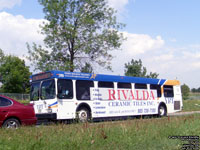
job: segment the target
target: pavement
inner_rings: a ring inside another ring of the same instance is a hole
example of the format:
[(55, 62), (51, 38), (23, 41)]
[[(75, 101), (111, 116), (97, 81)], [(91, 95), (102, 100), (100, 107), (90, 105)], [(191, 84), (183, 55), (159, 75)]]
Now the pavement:
[(193, 111), (189, 112), (179, 112), (173, 113), (169, 113), (168, 116), (180, 116), (187, 115), (196, 114), (200, 113), (200, 111)]

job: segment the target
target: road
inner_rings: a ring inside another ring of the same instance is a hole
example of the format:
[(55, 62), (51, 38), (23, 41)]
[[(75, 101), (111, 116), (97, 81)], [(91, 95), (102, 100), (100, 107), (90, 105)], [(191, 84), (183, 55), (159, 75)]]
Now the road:
[(200, 111), (193, 111), (189, 112), (183, 112), (171, 113), (167, 115), (169, 116), (178, 116), (189, 115), (193, 114), (200, 113)]

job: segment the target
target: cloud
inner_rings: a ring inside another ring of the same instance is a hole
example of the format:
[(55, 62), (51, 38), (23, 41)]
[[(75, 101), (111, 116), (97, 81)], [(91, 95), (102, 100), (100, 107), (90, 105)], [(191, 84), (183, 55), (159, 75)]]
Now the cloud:
[[(121, 51), (115, 51), (111, 54), (114, 56), (112, 63), (114, 73), (121, 75), (124, 75), (124, 64), (131, 61), (131, 59), (136, 59), (134, 60), (142, 59), (142, 60), (144, 63), (143, 59), (147, 60), (148, 58), (149, 57), (145, 58), (145, 57), (152, 54), (153, 53), (158, 52), (156, 51), (160, 52), (160, 49), (164, 47), (165, 43), (165, 42), (160, 35), (159, 37), (159, 35), (154, 38), (147, 34), (136, 34), (125, 32), (123, 32), (124, 36), (128, 39), (122, 43)], [(164, 55), (161, 57), (165, 57)], [(153, 71), (153, 68), (152, 70), (149, 71)], [(159, 58), (160, 57), (156, 58), (159, 59)], [(171, 55), (170, 57), (172, 57)]]
[(128, 4), (129, 0), (108, 0), (108, 4), (113, 8), (117, 10), (117, 11), (121, 13), (121, 12), (125, 11), (125, 6)]
[(140, 54), (142, 54), (148, 51), (155, 50), (161, 48), (164, 44), (165, 43), (161, 36), (156, 36), (156, 38), (152, 38), (152, 37), (146, 34), (132, 34), (127, 32), (123, 32), (124, 35), (127, 39), (128, 40), (123, 43), (123, 49), (126, 49), (127, 53), (128, 53), (133, 56)]
[(45, 20), (41, 19), (27, 19), (20, 15), (15, 16), (5, 12), (1, 12), (0, 15), (0, 47), (5, 53), (9, 54), (13, 54), (19, 56), (20, 56), (27, 53), (26, 44), (26, 42), (30, 43), (34, 42), (40, 44), (42, 43), (43, 39), (43, 35), (39, 34), (40, 29), (39, 26)]
[(5, 8), (11, 8), (15, 6), (16, 5), (20, 5), (22, 0), (0, 0), (0, 10), (4, 9)]
[[(161, 36), (157, 35), (155, 38), (149, 35), (145, 34), (132, 34), (125, 31), (125, 36), (127, 37), (127, 41), (122, 44), (122, 51), (115, 51), (113, 54), (114, 58), (112, 62), (113, 74), (124, 75), (124, 64), (130, 62), (132, 58), (135, 60), (142, 59), (143, 65), (147, 68), (148, 72), (155, 72), (159, 73), (159, 78), (168, 79), (178, 79), (182, 83), (188, 84), (190, 88), (196, 87), (197, 89), (200, 85), (200, 80), (198, 80), (200, 73), (200, 45), (196, 44), (191, 45), (179, 46), (174, 47), (169, 45), (171, 42), (167, 43)], [(110, 71), (105, 73), (110, 74)]]

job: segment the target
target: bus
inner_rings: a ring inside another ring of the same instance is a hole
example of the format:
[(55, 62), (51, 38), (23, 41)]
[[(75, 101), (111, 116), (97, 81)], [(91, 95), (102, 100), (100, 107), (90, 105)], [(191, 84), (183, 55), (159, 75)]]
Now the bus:
[(183, 105), (182, 100), (180, 84), (179, 80), (174, 80), (158, 79), (135, 77), (112, 75), (107, 75), (90, 73), (70, 72), (53, 70), (32, 75), (30, 78), (31, 87), (30, 98), (34, 108), (38, 120), (42, 119), (53, 120), (60, 120), (77, 119), (82, 122), (85, 122), (91, 119), (100, 119), (104, 118), (138, 116), (153, 115), (166, 116), (170, 113), (181, 111)]

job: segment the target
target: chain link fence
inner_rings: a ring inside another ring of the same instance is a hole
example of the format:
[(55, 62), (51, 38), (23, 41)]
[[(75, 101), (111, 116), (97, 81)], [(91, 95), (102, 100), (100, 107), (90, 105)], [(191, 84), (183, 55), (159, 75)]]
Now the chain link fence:
[(29, 94), (25, 94), (13, 93), (0, 93), (0, 95), (6, 96), (14, 99), (15, 100), (30, 100), (30, 95)]

